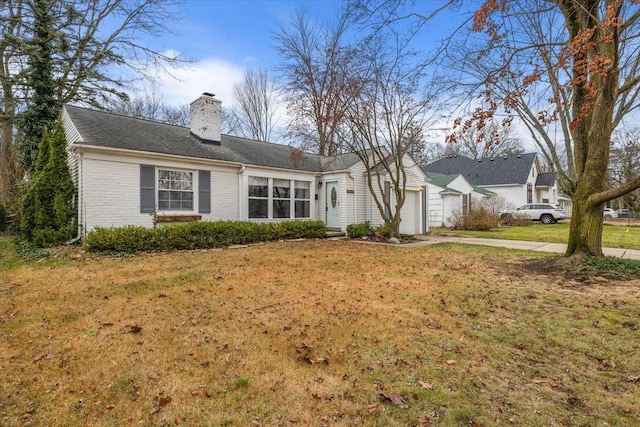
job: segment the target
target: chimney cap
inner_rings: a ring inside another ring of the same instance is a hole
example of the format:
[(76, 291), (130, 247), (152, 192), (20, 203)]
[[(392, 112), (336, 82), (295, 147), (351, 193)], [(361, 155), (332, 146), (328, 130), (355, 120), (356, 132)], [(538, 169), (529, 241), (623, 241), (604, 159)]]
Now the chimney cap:
[(215, 94), (208, 92), (203, 92), (202, 95), (204, 96), (215, 97)]

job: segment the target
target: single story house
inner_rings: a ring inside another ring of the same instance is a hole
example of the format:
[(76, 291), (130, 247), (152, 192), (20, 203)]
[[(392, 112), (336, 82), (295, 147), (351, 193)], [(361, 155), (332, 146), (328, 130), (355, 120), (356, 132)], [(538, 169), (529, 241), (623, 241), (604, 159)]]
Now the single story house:
[[(252, 221), (321, 220), (331, 229), (346, 231), (346, 225), (368, 221), (377, 226), (383, 222), (366, 183), (366, 168), (356, 154), (322, 156), (303, 152), (293, 147), (221, 134), (221, 102), (207, 92), (190, 104), (190, 127), (177, 126), (69, 105), (63, 106), (62, 119), (67, 136), (70, 168), (78, 190), (78, 220), (81, 236), (98, 227), (115, 227), (129, 225), (151, 227), (156, 223), (198, 220), (247, 220)], [(408, 234), (426, 233), (428, 229), (427, 218), (426, 175), (409, 155), (402, 160), (407, 174), (406, 200), (402, 210), (401, 232)], [(387, 180), (384, 192), (389, 201), (392, 197)]]
[(525, 153), (477, 160), (461, 155), (448, 156), (422, 167), (427, 174), (435, 173), (447, 175), (461, 175), (472, 185), (492, 192), (505, 200), (507, 206), (515, 208), (525, 204), (536, 203), (558, 203), (558, 189), (556, 179), (552, 173), (542, 172), (537, 153)]
[(446, 175), (432, 172), (428, 172), (427, 177), (429, 182), (428, 187), (429, 200), (428, 201), (428, 223), (429, 227), (434, 227), (451, 226), (454, 215), (464, 215), (468, 213), (472, 207), (479, 203), (486, 198), (496, 196), (494, 192), (470, 184), (466, 178), (462, 175)]

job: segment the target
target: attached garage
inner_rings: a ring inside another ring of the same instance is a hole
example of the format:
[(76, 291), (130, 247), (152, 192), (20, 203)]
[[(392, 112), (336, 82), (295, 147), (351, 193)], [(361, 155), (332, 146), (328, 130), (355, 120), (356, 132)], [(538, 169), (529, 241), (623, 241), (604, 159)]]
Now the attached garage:
[(419, 207), (419, 191), (411, 191), (407, 190), (405, 196), (405, 201), (401, 211), (400, 233), (413, 235), (416, 234), (420, 234), (418, 205)]

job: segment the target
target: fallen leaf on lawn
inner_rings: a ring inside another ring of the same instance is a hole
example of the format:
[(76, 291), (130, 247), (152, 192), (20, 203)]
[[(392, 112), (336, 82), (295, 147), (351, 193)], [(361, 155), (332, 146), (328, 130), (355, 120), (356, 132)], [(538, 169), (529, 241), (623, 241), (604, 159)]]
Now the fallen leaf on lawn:
[(418, 427), (425, 427), (430, 425), (430, 419), (426, 416), (421, 416), (419, 417), (418, 418)]
[(167, 397), (157, 396), (155, 398), (154, 396), (154, 401), (158, 402), (158, 406), (160, 407), (164, 407), (171, 402), (172, 398), (168, 396)]
[(107, 405), (104, 412), (106, 413), (110, 411), (115, 408), (115, 405)]
[(179, 415), (176, 415), (175, 419), (175, 423), (178, 424), (182, 424), (180, 423), (184, 422), (184, 418)]
[(402, 396), (395, 394), (390, 394), (380, 393), (379, 396), (381, 401), (384, 402), (390, 402), (397, 405), (401, 408), (406, 409), (410, 408), (409, 407), (407, 403), (402, 397)]
[(422, 388), (422, 389), (431, 390), (433, 389), (433, 384), (428, 382), (419, 381), (419, 383)]
[(137, 325), (133, 325), (132, 327), (131, 325), (129, 332), (132, 334), (140, 333), (142, 329), (143, 328)]
[(191, 396), (195, 397), (199, 395), (199, 391), (191, 391)]
[(373, 403), (368, 406), (368, 412), (374, 414), (372, 413), (377, 413), (379, 408), (378, 405), (378, 403)]
[(31, 409), (26, 411), (22, 414), (22, 418), (25, 419), (30, 418), (33, 414), (35, 411), (35, 409)]
[(197, 324), (198, 322), (198, 320), (194, 318), (190, 319), (190, 320), (192, 324)]
[(639, 382), (640, 380), (640, 376), (636, 376), (630, 375), (628, 377), (628, 381), (633, 382)]
[(545, 381), (542, 379), (534, 379), (533, 378), (532, 383), (537, 384), (541, 384)]
[(456, 362), (456, 360), (452, 359), (450, 359), (445, 362), (449, 365), (455, 364)]

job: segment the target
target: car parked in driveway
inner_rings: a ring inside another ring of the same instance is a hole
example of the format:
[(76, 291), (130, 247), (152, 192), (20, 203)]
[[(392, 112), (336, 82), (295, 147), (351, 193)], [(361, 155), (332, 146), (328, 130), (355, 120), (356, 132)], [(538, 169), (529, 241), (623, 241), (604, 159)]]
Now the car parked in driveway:
[(604, 218), (607, 219), (611, 219), (618, 218), (618, 215), (616, 211), (611, 208), (604, 208), (603, 215)]
[(618, 218), (629, 218), (630, 216), (629, 209), (619, 209), (616, 211)]
[(521, 206), (514, 210), (507, 210), (499, 213), (501, 219), (507, 221), (513, 218), (522, 217), (527, 217), (535, 221), (540, 221), (545, 224), (552, 224), (562, 219), (566, 219), (566, 214), (564, 210), (553, 204), (543, 204), (539, 203), (537, 204), (529, 204)]

